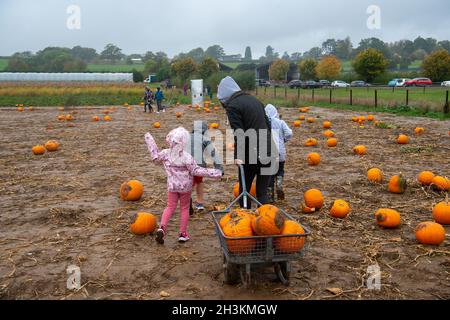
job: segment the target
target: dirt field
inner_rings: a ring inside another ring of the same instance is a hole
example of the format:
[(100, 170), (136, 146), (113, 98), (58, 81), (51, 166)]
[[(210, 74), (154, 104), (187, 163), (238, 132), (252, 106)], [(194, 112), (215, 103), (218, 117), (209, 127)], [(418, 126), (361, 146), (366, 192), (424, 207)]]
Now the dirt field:
[[(450, 177), (450, 121), (442, 122), (421, 118), (403, 118), (385, 114), (376, 114), (377, 119), (400, 127), (396, 129), (378, 129), (369, 124), (362, 129), (349, 120), (355, 113), (312, 108), (310, 114), (322, 117), (314, 124), (303, 123), (301, 128), (294, 128), (294, 140), (289, 143), (286, 182), (287, 201), (278, 204), (311, 229), (313, 235), (308, 239), (309, 247), (302, 259), (294, 263), (290, 288), (285, 288), (276, 280), (272, 270), (257, 275), (251, 288), (223, 285), (222, 254), (209, 213), (195, 215), (190, 222), (191, 241), (183, 245), (177, 244), (178, 212), (170, 225), (166, 245), (159, 247), (151, 236), (137, 237), (128, 232), (130, 219), (138, 211), (148, 211), (160, 216), (166, 201), (166, 180), (164, 170), (150, 162), (143, 136), (148, 131), (152, 132), (160, 146), (164, 146), (165, 135), (176, 126), (183, 125), (191, 130), (193, 119), (203, 118), (211, 122), (218, 120), (224, 130), (225, 113), (197, 113), (183, 107), (158, 115), (145, 114), (137, 106), (132, 112), (121, 106), (111, 114), (112, 122), (91, 122), (92, 115), (102, 115), (100, 108), (80, 108), (74, 122), (59, 122), (56, 118), (60, 111), (49, 107), (20, 113), (12, 109), (0, 109), (0, 204), (0, 299), (160, 299), (160, 291), (170, 293), (169, 299), (450, 299), (450, 251), (448, 238), (439, 248), (419, 245), (414, 238), (414, 229), (419, 222), (431, 220), (431, 206), (442, 200), (444, 196), (418, 186), (415, 178), (421, 170), (430, 170)], [(386, 190), (386, 185), (370, 185), (366, 178), (366, 169), (372, 166), (381, 167), (387, 177), (402, 172), (411, 181), (405, 195), (391, 195)], [(226, 166), (226, 175), (222, 181), (207, 180), (207, 206), (229, 203), (237, 172), (235, 166)], [(319, 213), (305, 215), (298, 211), (305, 190), (318, 187), (326, 198), (325, 208)], [(402, 213), (402, 226), (395, 230), (382, 230), (375, 223), (373, 214), (379, 207), (392, 207)], [(137, 178), (145, 184), (145, 192), (141, 202), (129, 203), (120, 200), (118, 191), (121, 182)], [(340, 221), (329, 218), (328, 208), (337, 197), (350, 201), (352, 212), (348, 219)], [(318, 137), (322, 163), (317, 167), (309, 167), (305, 159), (311, 149), (304, 147), (302, 142), (309, 137)], [(73, 264), (81, 267), (82, 289), (75, 293), (66, 289), (66, 268)], [(365, 285), (367, 267), (377, 263), (382, 271), (382, 290), (368, 290)], [(39, 157), (31, 155), (31, 146), (54, 138), (61, 142), (60, 151)], [(325, 119), (333, 121), (333, 129), (340, 142), (337, 148), (330, 149), (325, 146), (322, 123)], [(402, 148), (393, 142), (399, 132), (411, 135), (411, 144)], [(356, 144), (366, 144), (369, 154), (362, 158), (353, 155), (351, 151)], [(281, 112), (290, 123), (299, 115), (298, 110), (286, 109)], [(418, 125), (425, 127), (427, 132), (418, 138), (412, 131)], [(161, 129), (153, 129), (152, 124), (157, 118), (162, 124)], [(183, 118), (175, 119), (174, 111), (185, 111)], [(336, 296), (326, 288), (340, 288)]]

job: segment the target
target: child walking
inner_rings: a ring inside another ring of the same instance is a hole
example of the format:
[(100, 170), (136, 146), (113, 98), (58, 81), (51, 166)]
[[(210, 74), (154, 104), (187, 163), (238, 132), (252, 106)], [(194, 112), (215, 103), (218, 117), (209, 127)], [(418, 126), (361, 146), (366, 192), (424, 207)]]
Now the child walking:
[(165, 99), (164, 94), (160, 87), (158, 87), (156, 92), (155, 95), (155, 99), (157, 103), (157, 113), (161, 112), (159, 111), (165, 112), (165, 110), (162, 105), (162, 101)]
[(278, 112), (275, 106), (268, 104), (265, 109), (266, 115), (270, 118), (272, 130), (277, 130), (277, 135), (274, 135), (275, 138), (278, 135), (278, 140), (276, 143), (279, 153), (279, 169), (276, 175), (272, 176), (269, 182), (268, 192), (270, 201), (272, 204), (275, 200), (274, 189), (275, 191), (275, 180), (276, 182), (276, 191), (278, 200), (284, 200), (285, 198), (283, 187), (284, 170), (286, 158), (286, 152), (285, 143), (292, 139), (293, 132), (289, 127), (284, 120), (281, 120)]
[(144, 98), (144, 112), (147, 112), (147, 106), (148, 108), (150, 113), (154, 112), (153, 111), (153, 108), (151, 104), (153, 100), (153, 93), (149, 87), (145, 87)]
[(145, 140), (150, 154), (153, 161), (163, 165), (167, 173), (168, 202), (167, 206), (162, 215), (160, 226), (156, 234), (156, 241), (163, 245), (167, 230), (167, 226), (180, 201), (181, 213), (179, 235), (178, 242), (186, 242), (190, 240), (187, 230), (189, 219), (189, 214), (190, 202), (193, 186), (193, 176), (220, 178), (223, 173), (219, 170), (202, 168), (198, 166), (193, 158), (185, 149), (189, 141), (189, 135), (188, 131), (181, 127), (171, 131), (166, 138), (169, 149), (159, 151), (154, 139), (150, 133), (145, 134)]

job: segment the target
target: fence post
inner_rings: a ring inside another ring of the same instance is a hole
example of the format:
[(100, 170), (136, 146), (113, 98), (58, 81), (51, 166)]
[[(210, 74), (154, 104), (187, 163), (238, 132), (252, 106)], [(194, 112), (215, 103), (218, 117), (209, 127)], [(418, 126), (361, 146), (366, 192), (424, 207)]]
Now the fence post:
[(312, 101), (314, 104), (315, 98), (315, 91), (313, 87), (312, 92)]
[(266, 93), (267, 89), (267, 86), (264, 86), (264, 96), (266, 96), (267, 92)]
[(406, 93), (406, 106), (410, 105), (409, 104), (409, 91), (407, 88)]
[(330, 89), (330, 94), (329, 92), (330, 99), (329, 103), (332, 104), (332, 89)]
[(299, 101), (300, 99), (300, 87), (298, 87), (297, 89), (298, 93), (297, 91), (297, 97)]
[(276, 98), (276, 86), (274, 86), (274, 98)]
[(353, 92), (351, 88), (350, 91), (350, 105), (353, 105)]
[(376, 90), (374, 91), (375, 95), (375, 108), (379, 107), (378, 106), (378, 91)]
[(258, 85), (255, 86), (256, 96), (258, 96)]
[(446, 102), (444, 106), (444, 113), (447, 114), (449, 113), (449, 90), (447, 90), (446, 93)]
[(285, 100), (287, 100), (287, 85), (285, 88)]

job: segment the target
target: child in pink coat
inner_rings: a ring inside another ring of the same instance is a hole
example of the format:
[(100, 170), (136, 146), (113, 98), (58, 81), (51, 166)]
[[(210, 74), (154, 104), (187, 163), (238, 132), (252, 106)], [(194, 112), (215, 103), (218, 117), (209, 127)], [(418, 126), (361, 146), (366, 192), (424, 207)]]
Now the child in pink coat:
[(159, 151), (157, 146), (151, 134), (147, 132), (145, 139), (148, 149), (153, 161), (157, 163), (161, 163), (164, 167), (168, 177), (167, 181), (168, 195), (168, 204), (163, 213), (159, 229), (156, 234), (156, 241), (163, 245), (168, 223), (176, 209), (179, 201), (181, 209), (181, 216), (179, 238), (179, 242), (187, 242), (190, 238), (187, 229), (189, 218), (190, 200), (193, 187), (193, 177), (196, 176), (219, 178), (223, 175), (220, 170), (203, 168), (197, 165), (193, 157), (185, 150), (190, 138), (189, 132), (185, 129), (180, 127), (171, 131), (166, 138), (169, 149)]

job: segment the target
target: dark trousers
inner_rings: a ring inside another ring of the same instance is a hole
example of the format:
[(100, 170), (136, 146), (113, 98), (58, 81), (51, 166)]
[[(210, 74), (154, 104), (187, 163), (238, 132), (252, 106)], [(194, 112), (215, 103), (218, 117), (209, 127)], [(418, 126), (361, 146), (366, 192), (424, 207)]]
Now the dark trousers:
[(274, 186), (275, 184), (276, 178), (280, 176), (280, 177), (284, 177), (285, 170), (284, 172), (284, 170), (285, 164), (284, 160), (283, 162), (279, 162), (279, 169), (276, 175), (270, 176), (269, 182), (268, 186), (274, 190)]
[(162, 100), (157, 100), (157, 109), (159, 113), (163, 108), (162, 107)]
[(151, 104), (151, 101), (146, 101), (144, 105), (144, 112), (147, 112), (147, 107), (149, 111), (151, 113), (153, 112), (153, 108)]
[[(261, 175), (261, 170), (262, 166), (257, 164), (250, 165), (246, 164), (243, 165), (244, 169), (245, 181), (247, 190), (250, 194), (252, 183), (256, 176), (256, 197), (259, 202), (264, 205), (269, 203), (268, 195), (267, 190), (271, 176)], [(247, 205), (247, 209), (251, 209), (251, 201), (248, 201)], [(240, 201), (240, 207), (244, 208), (243, 198)], [(241, 175), (239, 170), (239, 181), (241, 181)], [(240, 193), (242, 193), (242, 185), (240, 185)]]

